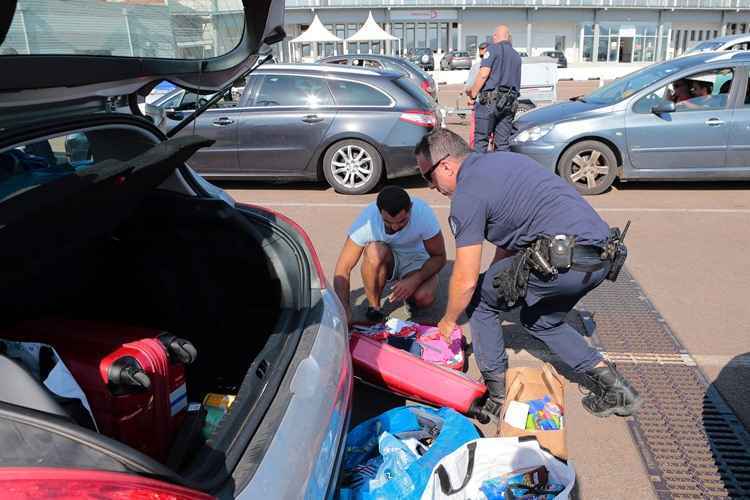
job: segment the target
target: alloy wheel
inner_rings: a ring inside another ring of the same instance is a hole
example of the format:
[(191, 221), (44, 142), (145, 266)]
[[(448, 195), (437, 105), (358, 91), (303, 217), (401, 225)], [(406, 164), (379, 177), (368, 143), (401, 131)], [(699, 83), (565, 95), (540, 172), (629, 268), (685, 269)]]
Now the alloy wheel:
[(362, 147), (355, 145), (346, 145), (336, 150), (333, 155), (330, 166), (332, 172), (337, 182), (343, 186), (352, 189), (359, 188), (369, 181), (373, 174), (373, 164), (372, 159), (368, 152)]
[(589, 189), (595, 188), (601, 180), (609, 174), (611, 168), (607, 161), (606, 156), (596, 149), (589, 149), (581, 151), (573, 157), (571, 167), (571, 173), (569, 178), (572, 183), (585, 185)]

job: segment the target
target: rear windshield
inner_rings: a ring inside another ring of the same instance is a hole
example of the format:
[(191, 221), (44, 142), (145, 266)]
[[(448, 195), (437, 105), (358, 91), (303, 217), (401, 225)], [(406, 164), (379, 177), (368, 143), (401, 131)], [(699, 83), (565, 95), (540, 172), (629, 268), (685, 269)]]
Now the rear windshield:
[(469, 57), (469, 56), (468, 52), (456, 52), (455, 55), (457, 57)]
[(244, 29), (244, 13), (242, 0), (193, 0), (189, 1), (149, 0), (107, 1), (97, 0), (46, 0), (42, 1), (25, 1), (16, 9), (9, 32), (0, 48), (0, 54), (91, 55), (180, 59), (202, 59), (219, 56), (231, 51), (240, 43)]
[(425, 108), (430, 109), (434, 107), (434, 100), (429, 96), (419, 87), (407, 77), (401, 77), (396, 80), (397, 85), (407, 92)]

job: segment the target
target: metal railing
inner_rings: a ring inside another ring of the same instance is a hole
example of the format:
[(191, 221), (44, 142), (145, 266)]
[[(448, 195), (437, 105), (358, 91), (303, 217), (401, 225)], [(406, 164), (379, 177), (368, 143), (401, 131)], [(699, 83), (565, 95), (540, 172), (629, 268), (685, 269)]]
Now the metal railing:
[(564, 7), (581, 8), (592, 7), (678, 9), (750, 9), (750, 0), (286, 0), (286, 8), (337, 7), (365, 7), (369, 8), (388, 7), (488, 7)]

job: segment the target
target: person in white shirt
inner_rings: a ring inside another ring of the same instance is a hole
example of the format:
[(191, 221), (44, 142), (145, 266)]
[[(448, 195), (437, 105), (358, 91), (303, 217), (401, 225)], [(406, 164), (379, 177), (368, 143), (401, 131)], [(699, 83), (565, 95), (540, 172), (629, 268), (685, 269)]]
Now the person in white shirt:
[(351, 226), (336, 265), (334, 280), (334, 288), (346, 311), (347, 319), (351, 321), (350, 292), (350, 275), (362, 256), (361, 273), (369, 306), (366, 314), (367, 320), (379, 322), (385, 318), (381, 310), (381, 299), (386, 286), (390, 284), (390, 294), (387, 298), (393, 303), (408, 301), (412, 307), (427, 308), (434, 302), (438, 283), (438, 274), (447, 261), (444, 239), (437, 219), (429, 204), (418, 198), (411, 199), (403, 187), (387, 186), (379, 193), (377, 201), (367, 206)]

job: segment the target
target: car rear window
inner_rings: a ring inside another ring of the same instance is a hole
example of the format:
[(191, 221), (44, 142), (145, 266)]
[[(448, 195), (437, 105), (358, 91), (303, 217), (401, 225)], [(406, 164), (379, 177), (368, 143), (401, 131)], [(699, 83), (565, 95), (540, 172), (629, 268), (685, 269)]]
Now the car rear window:
[(396, 80), (397, 85), (404, 90), (416, 100), (425, 108), (433, 108), (435, 103), (430, 96), (429, 96), (413, 82), (406, 77), (402, 77)]
[(255, 100), (255, 106), (277, 107), (278, 106), (309, 107), (328, 106), (333, 104), (333, 100), (325, 80), (326, 79), (293, 75), (266, 75)]
[(331, 80), (329, 82), (336, 104), (340, 106), (391, 106), (391, 99), (382, 92), (374, 88), (364, 84), (350, 81), (336, 80)]
[(455, 52), (455, 57), (469, 57), (469, 56), (468, 52), (457, 52), (456, 54)]
[(16, 10), (8, 33), (0, 48), (0, 54), (89, 55), (183, 59), (202, 59), (220, 56), (233, 50), (241, 40), (245, 26), (242, 0), (204, 1), (132, 0), (126, 1), (77, 0), (73, 1), (24, 1)]

